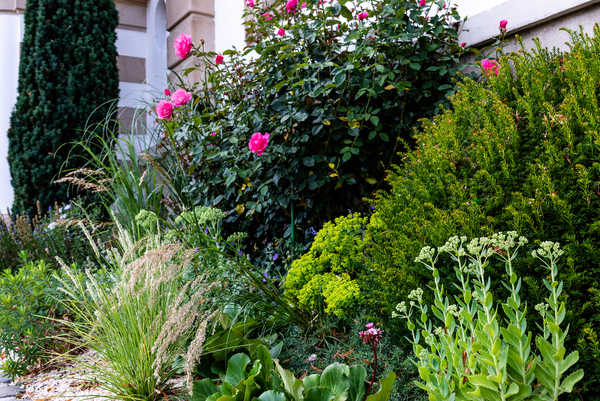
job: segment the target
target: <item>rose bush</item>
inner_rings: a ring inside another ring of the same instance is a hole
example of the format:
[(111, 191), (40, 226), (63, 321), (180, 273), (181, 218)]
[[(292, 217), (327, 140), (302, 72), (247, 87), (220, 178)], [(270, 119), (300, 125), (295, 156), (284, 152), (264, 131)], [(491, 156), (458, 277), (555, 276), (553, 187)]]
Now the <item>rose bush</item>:
[(179, 57), (194, 57), (195, 66), (184, 71), (182, 75), (201, 74), (203, 79), (184, 89), (194, 93), (195, 100), (186, 107), (175, 109), (173, 120), (169, 122), (169, 107), (162, 104), (158, 111), (165, 127), (163, 146), (165, 160), (176, 162), (181, 195), (191, 207), (196, 204), (215, 206), (225, 211), (228, 231), (245, 231), (254, 237), (257, 249), (265, 247), (275, 239), (286, 238), (305, 243), (310, 242), (309, 227), (318, 226), (331, 217), (362, 206), (363, 197), (381, 186), (385, 165), (400, 160), (398, 154), (409, 148), (411, 131), (418, 118), (431, 115), (454, 89), (452, 80), (456, 77), (458, 56), (461, 52), (454, 24), (458, 16), (454, 8), (444, 8), (441, 0), (421, 6), (413, 0), (369, 0), (358, 5), (349, 0), (331, 1), (305, 1), (248, 2), (245, 18), (248, 46), (243, 50), (229, 50), (222, 53), (205, 52), (200, 41), (190, 50), (189, 38), (184, 34), (174, 42)]

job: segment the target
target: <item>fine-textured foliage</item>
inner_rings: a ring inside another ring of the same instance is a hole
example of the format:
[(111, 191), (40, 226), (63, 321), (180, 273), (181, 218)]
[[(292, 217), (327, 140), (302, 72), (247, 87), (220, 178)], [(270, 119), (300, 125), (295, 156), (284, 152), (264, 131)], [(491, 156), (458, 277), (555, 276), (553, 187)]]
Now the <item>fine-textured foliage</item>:
[(20, 255), (23, 266), (13, 273), (7, 268), (0, 276), (0, 347), (6, 356), (0, 368), (11, 377), (20, 376), (47, 359), (49, 352), (59, 345), (52, 340), (52, 336), (57, 333), (58, 324), (50, 319), (64, 316), (65, 310), (58, 301), (60, 294), (58, 290), (59, 283), (53, 276), (52, 270), (44, 261), (32, 262), (23, 251)]
[[(392, 190), (380, 194), (375, 203), (375, 211), (366, 227), (364, 264), (378, 273), (379, 281), (373, 288), (381, 310), (386, 311), (420, 282), (424, 283), (429, 279), (414, 269), (414, 258), (424, 244), (440, 245), (454, 233), (474, 237), (505, 230), (515, 230), (533, 241), (551, 240), (562, 243), (565, 253), (565, 268), (560, 272), (564, 285), (563, 295), (571, 307), (565, 319), (571, 325), (566, 343), (593, 343), (600, 319), (593, 295), (599, 279), (600, 241), (597, 223), (600, 219), (599, 100), (597, 88), (600, 76), (596, 61), (600, 55), (600, 28), (596, 27), (594, 38), (573, 32), (569, 52), (548, 51), (538, 45), (531, 51), (524, 50), (501, 57), (499, 75), (489, 74), (479, 82), (467, 79), (460, 86), (452, 100), (452, 108), (435, 118), (423, 121), (423, 130), (415, 136), (417, 147), (407, 155), (402, 165), (394, 168), (388, 179)], [(545, 296), (537, 281), (543, 271), (533, 260), (525, 258), (514, 268), (523, 278), (522, 298), (532, 306)], [(581, 352), (582, 366), (586, 371), (584, 386), (599, 379), (597, 353)], [(491, 279), (496, 281), (501, 273), (493, 273)]]
[(335, 223), (326, 223), (316, 236), (310, 250), (300, 258), (293, 262), (287, 274), (284, 286), (287, 297), (294, 303), (311, 314), (325, 313), (347, 318), (356, 315), (360, 306), (366, 304), (360, 301), (372, 283), (369, 271), (365, 269), (362, 252), (365, 244), (362, 238), (368, 218), (356, 213), (347, 217), (336, 218)]
[[(166, 130), (163, 145), (170, 150), (165, 152), (184, 165), (190, 180), (184, 189), (189, 203), (219, 207), (225, 212), (228, 225), (234, 231), (244, 231), (256, 239), (254, 251), (259, 251), (276, 239), (291, 238), (304, 243), (310, 226), (318, 226), (328, 219), (360, 204), (363, 196), (378, 188), (387, 163), (399, 160), (397, 153), (406, 149), (412, 127), (419, 117), (432, 115), (436, 107), (453, 90), (452, 79), (456, 75), (459, 49), (453, 22), (457, 16), (455, 9), (442, 7), (443, 1), (431, 1), (422, 7), (413, 0), (367, 0), (360, 6), (349, 0), (331, 2), (308, 0), (304, 9), (299, 2), (294, 12), (288, 12), (281, 1), (257, 1), (255, 6), (247, 8), (246, 25), (250, 45), (242, 52), (228, 50), (220, 57), (199, 47), (192, 52), (202, 63), (186, 72), (206, 75), (193, 89), (196, 98), (185, 107), (176, 107), (172, 121), (164, 120)], [(270, 133), (266, 150), (264, 135), (248, 142), (255, 132)], [(368, 9), (369, 17), (358, 21), (357, 15)]]
[[(531, 329), (528, 325), (526, 303), (521, 301), (520, 292), (522, 282), (514, 270), (519, 251), (528, 241), (513, 231), (467, 241), (466, 237), (452, 237), (438, 249), (424, 247), (415, 261), (424, 265), (433, 277), (434, 302), (430, 309), (423, 298), (423, 290), (419, 288), (409, 294), (410, 306), (403, 302), (397, 306), (397, 313), (407, 319), (421, 380), (419, 386), (427, 392), (431, 401), (455, 400), (472, 401), (507, 400), (558, 401), (560, 395), (573, 392), (573, 386), (583, 378), (583, 370), (569, 372), (579, 357), (577, 350), (567, 354), (565, 340), (568, 330), (564, 328), (566, 309), (565, 302), (560, 300), (564, 282), (558, 281), (558, 261), (563, 252), (557, 243), (545, 241), (531, 253), (548, 275), (542, 281), (549, 294), (535, 307), (543, 318), (533, 348)], [(503, 265), (506, 275), (502, 283), (510, 295), (503, 302), (498, 300), (498, 292), (490, 284), (489, 271), (496, 267), (496, 261)], [(456, 280), (452, 286), (446, 287), (439, 270), (440, 259), (446, 256), (451, 258)]]
[(116, 65), (117, 54), (115, 45), (118, 16), (113, 0), (89, 0), (79, 1), (75, 4), (70, 0), (28, 0), (25, 16), (25, 29), (21, 54), (17, 104), (11, 119), (11, 127), (8, 132), (9, 144), (9, 161), (15, 198), (13, 208), (15, 213), (25, 212), (31, 215), (35, 213), (36, 200), (40, 202), (43, 210), (57, 202), (62, 203), (72, 197), (66, 185), (53, 184), (62, 168), (69, 169), (82, 166), (85, 162), (77, 154), (71, 153), (69, 147), (63, 145), (80, 140), (87, 125), (94, 122), (93, 114), (101, 120), (108, 110), (108, 102), (118, 99), (118, 71)]

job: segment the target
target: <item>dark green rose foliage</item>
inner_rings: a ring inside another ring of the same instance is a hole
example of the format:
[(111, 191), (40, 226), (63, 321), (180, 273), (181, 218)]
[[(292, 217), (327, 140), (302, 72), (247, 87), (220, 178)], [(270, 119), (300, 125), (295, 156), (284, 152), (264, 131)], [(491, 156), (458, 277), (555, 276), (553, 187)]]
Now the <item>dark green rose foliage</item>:
[[(411, 131), (418, 118), (431, 115), (453, 90), (452, 79), (456, 76), (458, 56), (461, 51), (453, 23), (458, 14), (452, 9), (442, 9), (443, 1), (430, 2), (423, 8), (413, 0), (367, 0), (365, 8), (356, 7), (356, 2), (344, 0), (332, 2), (307, 1), (307, 7), (288, 14), (283, 0), (267, 7), (264, 0), (247, 9), (246, 24), (250, 44), (243, 52), (229, 51), (224, 52), (225, 63), (217, 65), (215, 53), (193, 52), (202, 62), (186, 72), (202, 74), (205, 63), (209, 64), (205, 77), (195, 88), (194, 112), (176, 110), (174, 121), (167, 123), (168, 144), (175, 145), (190, 182), (184, 189), (191, 203), (216, 206), (225, 211), (231, 231), (247, 231), (254, 239), (257, 247), (262, 248), (275, 239), (291, 237), (293, 219), (297, 241), (304, 241), (303, 234), (349, 209), (357, 210), (364, 196), (381, 187), (387, 163), (401, 160), (397, 152), (405, 151), (410, 141)], [(254, 132), (270, 133), (269, 145), (261, 156), (249, 152), (248, 141)], [(360, 22), (356, 16), (366, 8), (370, 16)], [(276, 33), (280, 27), (286, 30), (282, 37)], [(264, 13), (269, 13), (274, 18), (268, 21)]]
[(116, 64), (115, 31), (118, 21), (118, 16), (113, 0), (28, 0), (25, 16), (25, 30), (21, 53), (17, 104), (11, 119), (11, 127), (8, 133), (9, 141), (9, 162), (15, 199), (13, 209), (16, 214), (24, 211), (31, 215), (35, 213), (35, 201), (40, 201), (43, 210), (57, 202), (61, 203), (73, 196), (66, 185), (52, 183), (58, 178), (61, 168), (70, 169), (83, 166), (85, 161), (81, 155), (70, 153), (70, 143), (82, 140), (86, 126), (95, 126), (109, 111), (109, 102), (117, 99), (119, 92), (119, 78)]
[[(394, 167), (387, 178), (392, 190), (380, 193), (375, 203), (376, 209), (367, 225), (364, 237), (369, 244), (360, 248), (366, 270), (379, 279), (379, 285), (364, 289), (367, 305), (377, 305), (378, 311), (389, 316), (390, 311), (414, 286), (427, 284), (414, 259), (425, 244), (442, 245), (450, 235), (464, 235), (471, 238), (513, 229), (533, 241), (550, 240), (560, 242), (567, 253), (561, 261), (561, 279), (564, 283), (564, 297), (569, 307), (569, 344), (578, 343), (582, 357), (579, 366), (586, 370), (581, 390), (590, 395), (590, 385), (600, 380), (598, 337), (600, 314), (598, 295), (600, 275), (600, 90), (600, 67), (600, 28), (596, 27), (593, 39), (574, 32), (569, 53), (552, 52), (538, 47), (529, 52), (524, 50), (501, 57), (499, 75), (492, 74), (478, 82), (468, 79), (460, 85), (449, 109), (440, 116), (424, 121), (423, 130), (416, 135), (416, 149), (408, 153), (402, 166)], [(533, 306), (543, 300), (543, 269), (531, 257), (518, 266), (520, 276), (524, 277), (523, 297), (534, 315)], [(492, 282), (495, 296), (504, 297), (503, 287)], [(490, 266), (492, 277), (498, 279), (503, 270)]]

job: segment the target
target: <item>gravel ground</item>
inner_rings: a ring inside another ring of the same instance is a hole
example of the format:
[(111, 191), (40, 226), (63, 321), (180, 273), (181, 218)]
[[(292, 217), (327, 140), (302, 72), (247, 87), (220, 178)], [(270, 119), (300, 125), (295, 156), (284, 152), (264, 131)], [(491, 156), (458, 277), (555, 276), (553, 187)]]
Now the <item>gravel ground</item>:
[[(19, 378), (18, 383), (26, 388), (22, 398), (34, 401), (77, 401), (81, 400), (92, 401), (109, 401), (114, 400), (108, 392), (100, 388), (98, 382), (94, 380), (90, 370), (84, 366), (97, 363), (95, 355), (92, 351), (87, 351), (73, 360), (61, 363), (57, 363), (55, 367), (45, 371), (32, 374)], [(171, 387), (180, 390), (185, 389), (185, 382), (183, 378), (179, 378), (170, 381)]]
[(53, 369), (28, 375), (19, 379), (18, 382), (25, 387), (25, 392), (24, 397), (34, 401), (71, 401), (75, 398), (93, 401), (107, 401), (112, 399), (109, 393), (99, 388), (98, 383), (90, 380), (90, 371), (82, 366), (83, 365), (94, 363), (94, 354), (89, 351), (82, 354), (72, 361), (66, 361), (57, 365)]

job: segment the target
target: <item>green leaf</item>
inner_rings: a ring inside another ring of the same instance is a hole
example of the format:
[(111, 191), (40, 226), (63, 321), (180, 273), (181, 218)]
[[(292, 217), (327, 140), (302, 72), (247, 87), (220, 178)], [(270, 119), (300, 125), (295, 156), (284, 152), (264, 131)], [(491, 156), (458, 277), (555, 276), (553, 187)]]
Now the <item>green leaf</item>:
[(250, 358), (245, 354), (239, 353), (232, 356), (227, 363), (227, 367), (226, 376), (222, 379), (233, 386), (237, 386), (246, 376), (246, 372), (245, 371), (247, 366), (250, 362)]
[(366, 369), (362, 366), (358, 365), (350, 367), (349, 376), (350, 382), (350, 386), (348, 396), (349, 401), (362, 401), (366, 390), (365, 386), (365, 382), (367, 375)]
[(334, 76), (334, 81), (337, 87), (341, 86), (346, 80), (347, 75), (345, 71), (343, 71)]
[(284, 389), (295, 401), (302, 401), (304, 388), (303, 382), (296, 378), (292, 372), (288, 370), (283, 369), (277, 361), (275, 361), (275, 365), (281, 379), (283, 383)]
[(380, 381), (379, 390), (378, 392), (367, 397), (366, 401), (387, 401), (390, 399), (393, 388), (394, 382), (396, 378), (395, 372), (391, 371), (386, 377), (386, 378)]
[(336, 362), (326, 367), (321, 375), (320, 382), (320, 386), (327, 388), (339, 398), (343, 394), (347, 394), (350, 384), (348, 377), (349, 375), (349, 369), (347, 365)]
[(581, 380), (584, 376), (584, 370), (583, 372), (582, 368), (571, 374), (563, 380), (560, 386), (563, 391), (568, 393), (572, 392), (573, 388), (574, 385)]
[(305, 396), (304, 401), (332, 401), (335, 396), (328, 388), (319, 386), (310, 388), (305, 392)]
[(202, 380), (193, 382), (193, 390), (192, 394), (191, 401), (206, 401), (208, 397), (218, 392), (218, 387), (209, 379), (207, 378)]
[(258, 398), (261, 401), (285, 401), (285, 396), (283, 393), (274, 391), (273, 390), (269, 390), (260, 395)]
[(317, 374), (311, 374), (313, 375), (306, 376), (303, 381), (304, 388), (306, 389), (319, 386), (320, 384), (320, 376)]

